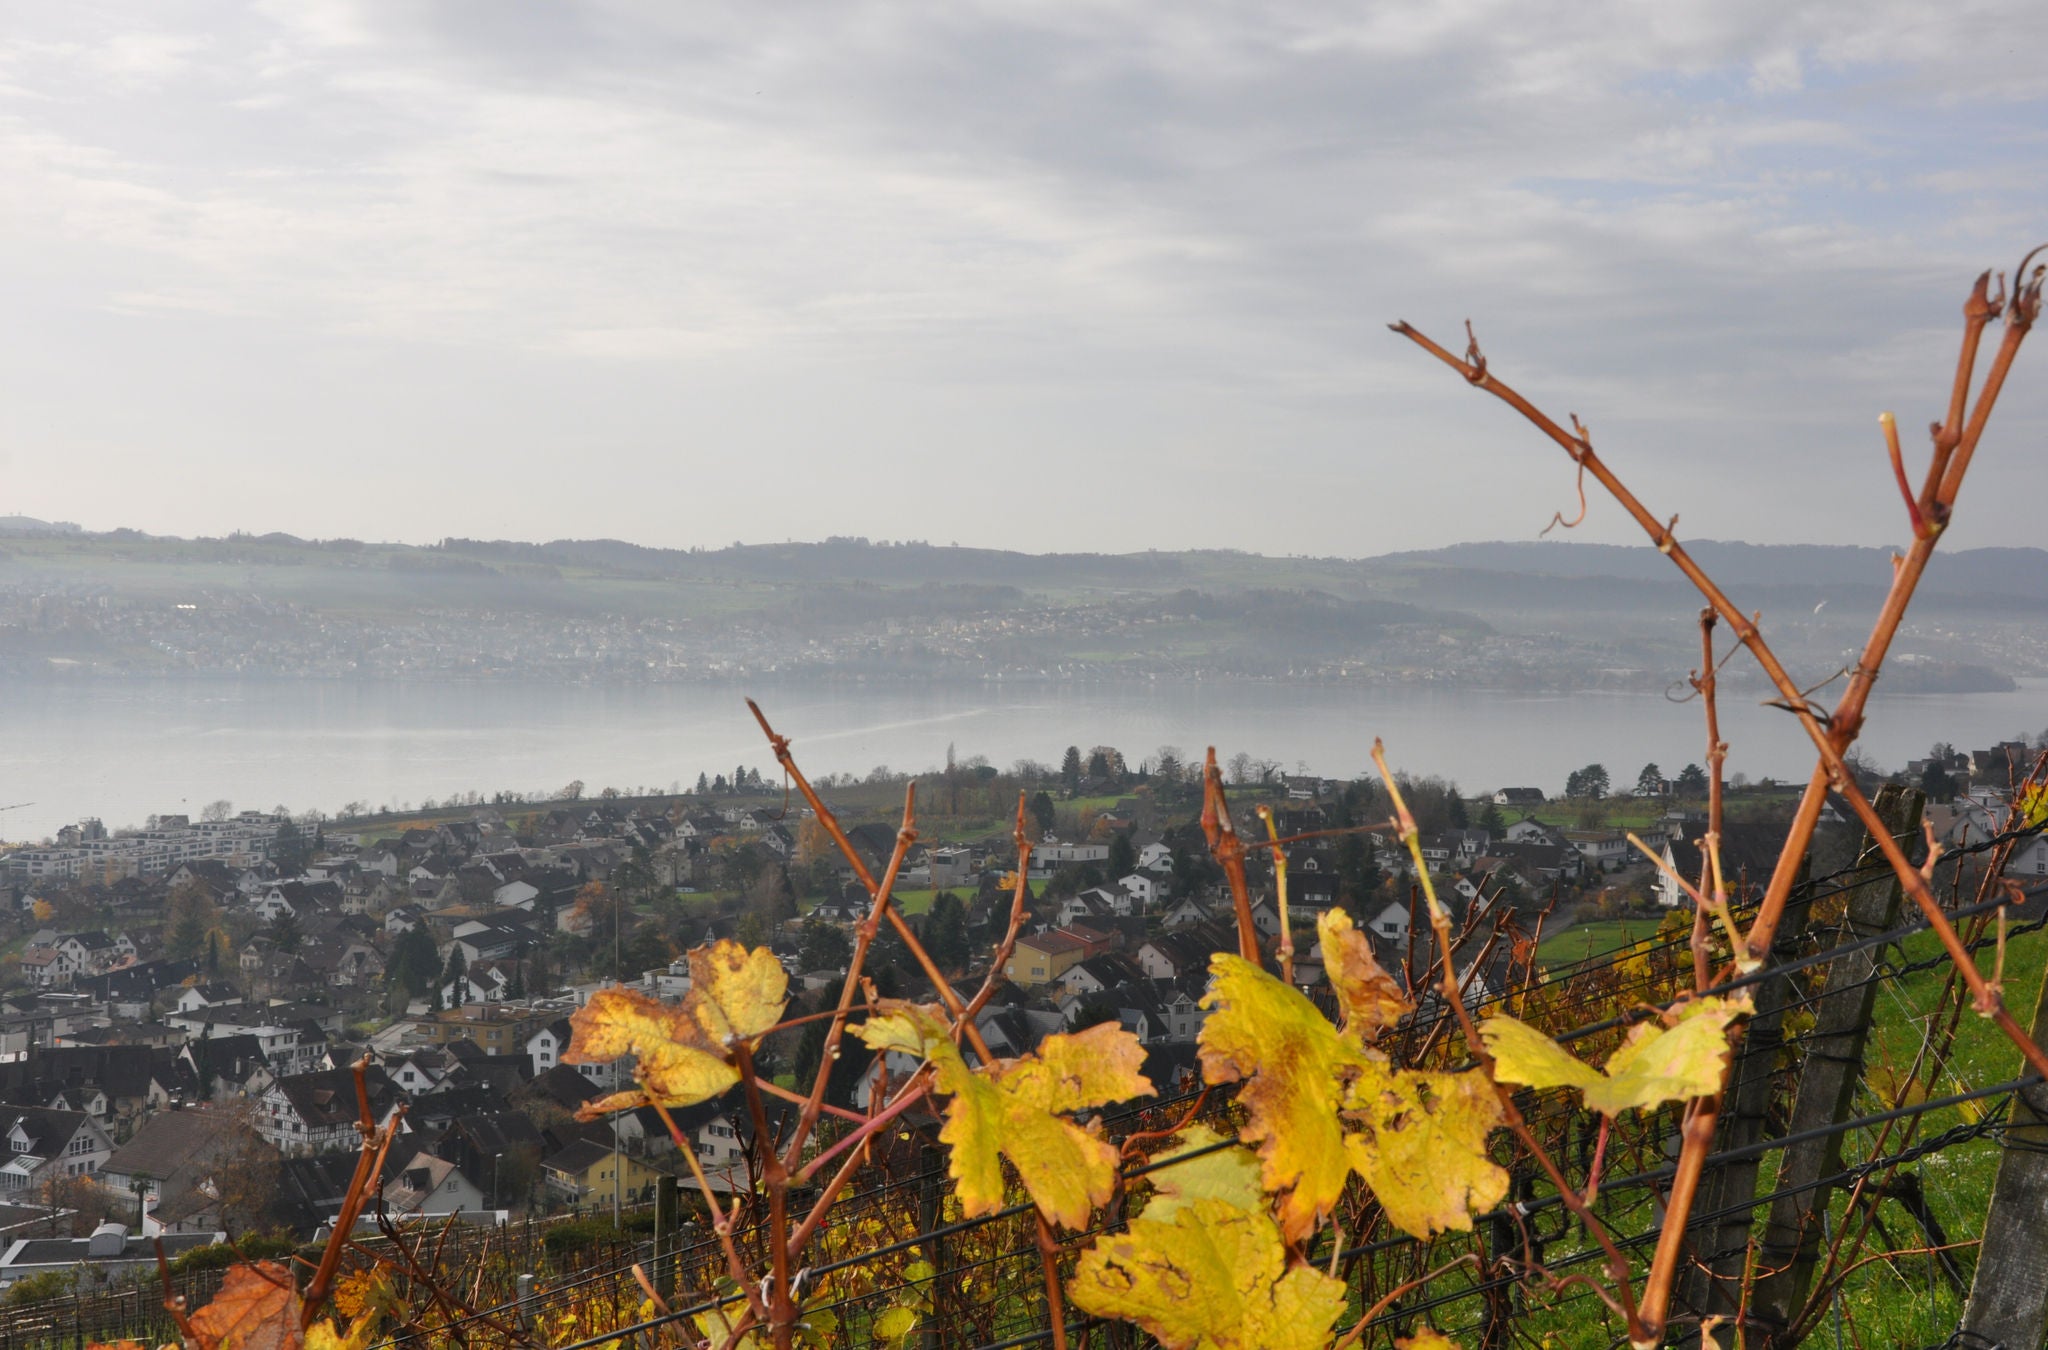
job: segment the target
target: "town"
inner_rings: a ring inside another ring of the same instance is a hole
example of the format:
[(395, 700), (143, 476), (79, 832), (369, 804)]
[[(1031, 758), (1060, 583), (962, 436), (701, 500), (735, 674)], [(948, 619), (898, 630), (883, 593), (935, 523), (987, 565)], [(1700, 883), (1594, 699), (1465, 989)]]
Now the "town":
[[(257, 1232), (309, 1241), (333, 1224), (362, 1138), (352, 1065), (365, 1061), (370, 1110), (379, 1123), (402, 1111), (402, 1132), (378, 1185), (386, 1214), (492, 1224), (520, 1215), (618, 1210), (648, 1201), (687, 1165), (652, 1109), (582, 1123), (576, 1109), (632, 1082), (633, 1062), (569, 1063), (570, 1016), (598, 990), (620, 984), (672, 1001), (691, 988), (687, 950), (718, 937), (771, 947), (791, 977), (792, 1018), (831, 1007), (871, 896), (815, 816), (784, 791), (779, 771), (740, 765), (658, 798), (571, 789), (552, 801), (457, 804), (401, 819), (238, 812), (227, 802), (117, 830), (92, 819), (0, 856), (0, 1124), (11, 1144), (0, 1170), (0, 1284), (107, 1285), (155, 1264), (158, 1239), (173, 1254)], [(948, 981), (978, 985), (1008, 916), (1016, 859), (1011, 820), (1021, 796), (1028, 826), (1030, 918), (978, 1027), (997, 1055), (1028, 1054), (1047, 1034), (1115, 1021), (1141, 1041), (1155, 1085), (1193, 1080), (1210, 952), (1235, 948), (1231, 900), (1202, 835), (1199, 764), (1172, 746), (1132, 762), (1112, 746), (1068, 747), (1056, 765), (955, 759), (919, 779), (917, 840), (896, 882), (895, 899)], [(1622, 783), (1597, 763), (1572, 772), (1560, 791), (1512, 785), (1469, 796), (1438, 778), (1407, 781), (1426, 864), (1465, 934), (1502, 930), (1532, 941), (1459, 944), (1460, 978), (1477, 999), (1506, 988), (1530, 969), (1613, 949), (1688, 903), (1669, 874), (1699, 875), (1707, 775), (1693, 764), (1668, 777), (1653, 763)], [(1406, 858), (1374, 829), (1388, 809), (1377, 782), (1309, 777), (1239, 754), (1224, 767), (1240, 837), (1293, 841), (1249, 852), (1255, 924), (1270, 944), (1290, 932), (1296, 985), (1329, 1000), (1312, 919), (1333, 905), (1349, 911), (1384, 967), (1410, 986), (1435, 957)], [(1925, 794), (1932, 837), (1951, 847), (1980, 843), (2006, 828), (2009, 788), (2032, 768), (2038, 749), (2014, 740), (1968, 753), (1942, 744), (1897, 776)], [(880, 773), (819, 784), (869, 874), (881, 874), (896, 846), (906, 779)], [(1770, 874), (1791, 789), (1746, 783), (1731, 786), (1722, 859), (1738, 889)], [(714, 1189), (750, 1188), (748, 1115), (729, 1097), (676, 1114), (685, 1145)], [(831, 1075), (832, 1104), (861, 1111), (880, 1082), (914, 1069), (845, 1042)], [(823, 1049), (823, 1021), (769, 1036), (756, 1061), (783, 1086), (812, 1081)], [(884, 927), (866, 961), (880, 995), (929, 998), (931, 980)], [(2006, 862), (2015, 875), (2048, 876), (2048, 839), (2035, 833)], [(1816, 853), (1855, 837), (1835, 811)]]

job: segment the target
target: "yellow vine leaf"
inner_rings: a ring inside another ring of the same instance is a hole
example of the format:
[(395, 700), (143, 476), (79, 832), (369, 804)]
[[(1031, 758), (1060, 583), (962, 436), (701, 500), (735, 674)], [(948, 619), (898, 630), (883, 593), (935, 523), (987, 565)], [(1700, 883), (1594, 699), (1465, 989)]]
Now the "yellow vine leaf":
[(1470, 1231), (1473, 1213), (1489, 1210), (1505, 1196), (1511, 1178), (1487, 1155), (1486, 1139), (1505, 1117), (1493, 1085), (1481, 1072), (1453, 1073), (1402, 1070), (1369, 1072), (1354, 1088), (1353, 1103), (1364, 1130), (1346, 1140), (1353, 1166), (1364, 1176), (1391, 1222), (1410, 1235), (1425, 1239), (1445, 1230)]
[(920, 1318), (915, 1309), (899, 1304), (892, 1306), (879, 1315), (871, 1325), (871, 1334), (874, 1344), (891, 1347), (901, 1347), (906, 1345), (919, 1328)]
[(614, 987), (600, 990), (572, 1018), (572, 1044), (562, 1057), (565, 1063), (607, 1063), (629, 1052), (636, 1057), (639, 1087), (585, 1103), (576, 1114), (585, 1120), (654, 1103), (670, 1107), (690, 1106), (719, 1095), (740, 1081), (730, 1059), (732, 1045), (757, 1037), (778, 1022), (786, 999), (787, 975), (771, 951), (722, 939), (689, 953), (693, 987), (680, 1004), (667, 1004), (646, 995)]
[(1391, 975), (1379, 965), (1373, 955), (1369, 939), (1355, 928), (1347, 912), (1333, 908), (1319, 916), (1317, 923), (1323, 961), (1328, 978), (1336, 992), (1345, 1017), (1345, 1030), (1362, 1038), (1396, 1023), (1414, 1007)]
[(1220, 1200), (1246, 1210), (1256, 1208), (1262, 1203), (1259, 1160), (1248, 1150), (1238, 1146), (1222, 1147), (1227, 1137), (1199, 1122), (1180, 1132), (1174, 1149), (1155, 1158), (1146, 1178), (1154, 1188), (1153, 1198), (1145, 1205), (1144, 1217), (1169, 1222), (1178, 1210), (1200, 1199)]
[(1281, 1228), (1291, 1242), (1307, 1235), (1340, 1195), (1352, 1166), (1339, 1113), (1349, 1085), (1376, 1064), (1358, 1044), (1342, 1036), (1304, 995), (1239, 956), (1219, 953), (1211, 958), (1211, 986), (1201, 1005), (1212, 1010), (1199, 1035), (1199, 1053), (1206, 1081), (1213, 1084), (1247, 1081), (1238, 1098), (1250, 1115), (1241, 1137), (1258, 1145), (1264, 1189), (1281, 1196), (1278, 1208)]
[(2016, 805), (2014, 828), (2036, 828), (2048, 823), (2048, 780), (2035, 784), (2023, 791)]
[(1611, 1056), (1603, 1072), (1581, 1062), (1534, 1028), (1505, 1015), (1482, 1022), (1480, 1032), (1495, 1060), (1494, 1077), (1501, 1082), (1538, 1088), (1573, 1087), (1581, 1090), (1587, 1107), (1611, 1117), (1629, 1109), (1647, 1109), (1668, 1101), (1709, 1095), (1719, 1090), (1728, 1046), (1727, 1029), (1734, 1020), (1752, 1011), (1747, 997), (1698, 999), (1680, 1006), (1678, 1025), (1667, 1028), (1650, 1021), (1632, 1027), (1623, 1046)]
[(1325, 1350), (1332, 1324), (1346, 1306), (1346, 1285), (1301, 1262), (1290, 1263), (1277, 1225), (1262, 1209), (1241, 1207), (1219, 1199), (1202, 1198), (1175, 1209), (1170, 1221), (1142, 1214), (1125, 1234), (1100, 1239), (1082, 1256), (1068, 1289), (1074, 1305), (1091, 1314), (1134, 1322), (1170, 1350)]
[(1413, 1337), (1397, 1338), (1395, 1342), (1396, 1350), (1460, 1350), (1456, 1343), (1432, 1328), (1421, 1328)]
[(316, 1320), (306, 1333), (306, 1350), (364, 1350), (377, 1338), (373, 1335), (377, 1322), (376, 1313), (366, 1313), (353, 1321), (345, 1332), (339, 1331), (330, 1321), (323, 1319)]
[(724, 939), (691, 950), (687, 956), (693, 984), (683, 1006), (691, 1010), (707, 1034), (716, 1042), (727, 1044), (760, 1036), (780, 1020), (786, 999), (788, 976), (779, 960), (767, 946), (749, 950), (736, 941)]
[(1118, 1154), (1114, 1146), (1059, 1114), (1154, 1093), (1153, 1085), (1137, 1071), (1145, 1053), (1135, 1037), (1108, 1022), (1075, 1034), (1048, 1036), (1034, 1054), (971, 1070), (951, 1040), (947, 1019), (937, 1006), (886, 1000), (855, 1033), (876, 1051), (897, 1050), (931, 1060), (938, 1090), (952, 1096), (940, 1138), (950, 1146), (950, 1169), (965, 1218), (999, 1210), (1005, 1200), (1001, 1159), (1007, 1156), (1043, 1216), (1072, 1230), (1086, 1226), (1091, 1212), (1113, 1195)]

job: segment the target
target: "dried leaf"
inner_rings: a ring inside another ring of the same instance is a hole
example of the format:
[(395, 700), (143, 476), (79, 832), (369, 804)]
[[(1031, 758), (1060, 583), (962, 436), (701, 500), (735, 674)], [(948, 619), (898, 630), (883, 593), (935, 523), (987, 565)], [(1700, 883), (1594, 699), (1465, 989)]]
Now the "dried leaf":
[(1142, 1214), (1125, 1234), (1101, 1238), (1082, 1256), (1068, 1288), (1074, 1305), (1091, 1314), (1134, 1322), (1171, 1350), (1324, 1350), (1331, 1326), (1347, 1304), (1345, 1285), (1301, 1262), (1289, 1263), (1279, 1228), (1263, 1210), (1203, 1197), (1176, 1209), (1170, 1221)]
[(1353, 1165), (1364, 1176), (1391, 1222), (1409, 1234), (1425, 1239), (1445, 1230), (1470, 1231), (1473, 1213), (1489, 1210), (1505, 1196), (1510, 1176), (1487, 1155), (1486, 1139), (1505, 1117), (1492, 1083), (1482, 1073), (1448, 1073), (1402, 1070), (1369, 1072), (1354, 1088), (1354, 1106), (1364, 1122), (1364, 1131), (1347, 1139)]
[(998, 1062), (980, 1071), (970, 1069), (951, 1039), (947, 1021), (938, 1007), (885, 1000), (864, 1025), (853, 1029), (871, 1048), (916, 1054), (933, 1062), (938, 1090), (953, 1097), (940, 1138), (951, 1147), (950, 1166), (964, 1217), (995, 1212), (1005, 1200), (1001, 1157), (1007, 1157), (1044, 1217), (1073, 1230), (1086, 1226), (1091, 1212), (1113, 1194), (1118, 1151), (1095, 1133), (1064, 1118), (1061, 1113), (1154, 1093), (1153, 1087), (1138, 1071), (1144, 1049), (1128, 1032), (1106, 1023), (1076, 1034), (1048, 1036), (1034, 1055)]
[(1623, 1046), (1611, 1056), (1603, 1073), (1583, 1063), (1538, 1031), (1510, 1017), (1491, 1017), (1479, 1029), (1494, 1059), (1496, 1080), (1536, 1088), (1575, 1087), (1582, 1091), (1587, 1108), (1612, 1116), (1629, 1109), (1647, 1109), (1668, 1101), (1709, 1095), (1719, 1090), (1728, 1049), (1728, 1025), (1752, 1010), (1746, 997), (1697, 999), (1679, 1007), (1679, 1022), (1669, 1029), (1650, 1021), (1632, 1027)]
[[(1146, 1176), (1155, 1193), (1144, 1209), (1144, 1216), (1163, 1222), (1170, 1221), (1181, 1207), (1200, 1199), (1220, 1200), (1240, 1208), (1255, 1209), (1262, 1203), (1259, 1160), (1248, 1150), (1238, 1146), (1220, 1147), (1227, 1138), (1206, 1125), (1195, 1123), (1177, 1135), (1177, 1147), (1155, 1158)], [(1176, 1161), (1188, 1153), (1198, 1155)]]
[(1365, 1038), (1397, 1022), (1414, 1008), (1393, 978), (1376, 962), (1369, 939), (1355, 928), (1347, 912), (1332, 908), (1317, 919), (1323, 964), (1345, 1015), (1345, 1031)]
[(189, 1323), (196, 1350), (302, 1350), (305, 1344), (300, 1323), (301, 1303), (290, 1271), (279, 1263), (267, 1261), (254, 1265), (238, 1263), (229, 1267), (219, 1291), (210, 1302), (190, 1316)]
[(677, 1006), (619, 987), (600, 990), (572, 1017), (573, 1041), (561, 1058), (568, 1063), (608, 1063), (623, 1054), (635, 1055), (639, 1088), (610, 1095), (579, 1107), (578, 1118), (586, 1120), (656, 1102), (669, 1107), (690, 1106), (719, 1095), (740, 1081), (730, 1059), (732, 1045), (757, 1037), (778, 1022), (786, 1000), (787, 974), (768, 948), (749, 949), (724, 938), (689, 953), (693, 988)]
[(1242, 1136), (1258, 1145), (1263, 1189), (1281, 1195), (1278, 1211), (1282, 1230), (1291, 1242), (1307, 1235), (1340, 1195), (1352, 1166), (1338, 1112), (1352, 1083), (1377, 1064), (1356, 1042), (1343, 1037), (1303, 995), (1239, 956), (1218, 953), (1211, 961), (1211, 986), (1201, 1005), (1213, 1010), (1200, 1032), (1199, 1047), (1205, 1079), (1212, 1084), (1247, 1081), (1238, 1098), (1250, 1115)]

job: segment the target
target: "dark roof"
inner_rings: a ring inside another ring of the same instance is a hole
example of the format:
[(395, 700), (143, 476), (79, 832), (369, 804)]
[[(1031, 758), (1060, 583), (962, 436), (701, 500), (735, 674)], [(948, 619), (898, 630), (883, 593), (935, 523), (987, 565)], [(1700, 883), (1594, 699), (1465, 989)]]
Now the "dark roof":
[(358, 1158), (352, 1151), (282, 1159), (279, 1164), (273, 1211), (287, 1226), (302, 1235), (308, 1235), (337, 1213), (352, 1183)]
[(159, 1180), (170, 1180), (189, 1164), (203, 1161), (240, 1142), (235, 1129), (236, 1118), (225, 1112), (197, 1107), (160, 1112), (142, 1125), (133, 1138), (116, 1150), (100, 1170), (121, 1175), (135, 1176), (145, 1174)]
[[(275, 1084), (302, 1120), (310, 1127), (332, 1126), (357, 1122), (360, 1113), (353, 1070), (346, 1067), (282, 1077)], [(381, 1067), (373, 1065), (366, 1070), (365, 1083), (373, 1116), (379, 1117), (400, 1095)]]
[(571, 1110), (603, 1094), (586, 1077), (572, 1066), (557, 1064), (536, 1077), (531, 1085), (535, 1092), (558, 1105)]
[(52, 1157), (83, 1128), (92, 1122), (85, 1113), (30, 1106), (0, 1105), (0, 1135), (10, 1134), (19, 1126), (31, 1142), (31, 1151), (38, 1156)]
[(570, 1174), (580, 1174), (596, 1163), (612, 1155), (614, 1146), (585, 1138), (573, 1140), (554, 1154), (543, 1160), (543, 1166)]
[(450, 1132), (462, 1136), (481, 1154), (485, 1155), (525, 1147), (541, 1150), (547, 1146), (544, 1136), (528, 1117), (521, 1112), (509, 1109), (463, 1116), (455, 1121)]

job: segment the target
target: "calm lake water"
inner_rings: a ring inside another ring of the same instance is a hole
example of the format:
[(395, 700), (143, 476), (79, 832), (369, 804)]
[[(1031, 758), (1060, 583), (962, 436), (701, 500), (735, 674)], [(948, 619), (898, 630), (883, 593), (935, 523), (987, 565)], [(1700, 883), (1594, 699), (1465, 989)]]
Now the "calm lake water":
[[(0, 813), (0, 839), (37, 839), (82, 816), (97, 815), (114, 827), (228, 798), (239, 807), (337, 808), (346, 801), (405, 804), (471, 790), (549, 791), (580, 778), (592, 794), (605, 786), (656, 788), (772, 761), (735, 688), (289, 681), (84, 680), (0, 683), (0, 805), (35, 804)], [(1702, 757), (1698, 707), (1650, 695), (1519, 696), (1471, 692), (1300, 685), (1146, 684), (991, 686), (760, 685), (754, 691), (810, 773), (926, 768), (942, 764), (948, 745), (1004, 766), (1023, 756), (1056, 764), (1066, 745), (1114, 744), (1134, 761), (1169, 743), (1194, 754), (1207, 744), (1335, 776), (1367, 770), (1373, 736), (1383, 736), (1398, 768), (1453, 777), (1469, 792), (1522, 783), (1557, 792), (1570, 769), (1597, 760), (1625, 787), (1648, 760), (1669, 774)], [(2030, 680), (2010, 694), (1876, 697), (1864, 746), (1879, 763), (1892, 768), (1942, 739), (1966, 748), (2039, 733), (2048, 722), (2048, 681)], [(1722, 717), (1732, 773), (1804, 779), (1812, 756), (1791, 717), (1724, 694)]]

